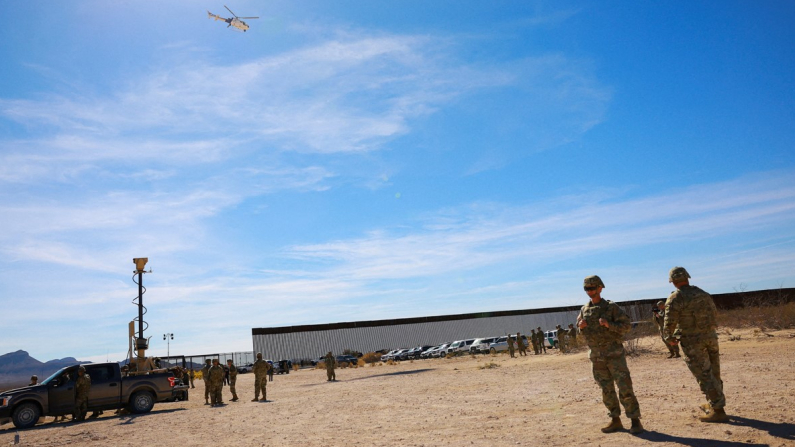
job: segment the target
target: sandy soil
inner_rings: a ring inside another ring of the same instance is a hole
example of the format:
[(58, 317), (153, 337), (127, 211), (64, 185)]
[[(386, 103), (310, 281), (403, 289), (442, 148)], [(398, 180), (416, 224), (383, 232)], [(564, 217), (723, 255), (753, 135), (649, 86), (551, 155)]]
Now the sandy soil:
[[(215, 409), (204, 405), (203, 390), (194, 389), (189, 402), (157, 404), (151, 413), (138, 416), (108, 415), (82, 423), (52, 423), (52, 417), (33, 428), (17, 432), (11, 424), (0, 428), (0, 446), (12, 444), (18, 432), (23, 446), (105, 445), (132, 446), (152, 445), (179, 446), (231, 445), (242, 446), (300, 445), (305, 446), (512, 446), (628, 445), (635, 446), (795, 446), (795, 330), (770, 332), (770, 336), (748, 330), (731, 332), (741, 340), (730, 340), (729, 334), (721, 334), (722, 367), (730, 423), (706, 424), (696, 420), (703, 397), (681, 358), (668, 360), (658, 337), (643, 338), (641, 345), (647, 352), (629, 362), (646, 432), (636, 437), (626, 431), (603, 435), (598, 429), (609, 422), (585, 351), (564, 355), (554, 351), (545, 355), (510, 359), (507, 355), (468, 357), (409, 362), (399, 364), (338, 370), (338, 382), (327, 382), (324, 370), (303, 370), (275, 378), (268, 386), (269, 402), (253, 402), (253, 374), (240, 374), (237, 386), (241, 400)], [(500, 366), (483, 369), (489, 362)], [(224, 387), (225, 401), (231, 397)]]

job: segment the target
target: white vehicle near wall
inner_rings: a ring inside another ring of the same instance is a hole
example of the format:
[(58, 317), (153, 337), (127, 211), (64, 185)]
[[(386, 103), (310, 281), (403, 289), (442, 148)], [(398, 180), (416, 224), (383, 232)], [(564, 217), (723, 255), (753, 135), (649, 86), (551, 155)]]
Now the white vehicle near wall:
[(469, 349), (471, 354), (482, 353), (489, 353), (490, 344), (495, 342), (499, 337), (489, 337), (487, 338), (477, 338), (472, 344)]
[(475, 340), (474, 338), (470, 339), (455, 341), (448, 347), (446, 351), (447, 353), (468, 352), (470, 347)]

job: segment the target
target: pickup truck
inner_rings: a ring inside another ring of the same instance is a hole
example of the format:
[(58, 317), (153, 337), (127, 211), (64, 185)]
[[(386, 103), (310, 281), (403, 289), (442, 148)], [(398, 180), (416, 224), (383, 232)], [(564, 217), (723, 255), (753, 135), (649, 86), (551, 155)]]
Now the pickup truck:
[[(166, 370), (157, 370), (146, 373), (123, 375), (118, 363), (83, 364), (91, 380), (88, 404), (88, 411), (117, 409), (125, 407), (132, 413), (148, 413), (156, 402), (170, 401), (186, 397), (188, 385), (178, 385), (173, 373)], [(60, 369), (39, 384), (7, 391), (0, 393), (0, 425), (11, 422), (18, 428), (26, 428), (34, 426), (41, 416), (59, 416), (73, 413), (75, 402), (75, 381), (79, 364)]]

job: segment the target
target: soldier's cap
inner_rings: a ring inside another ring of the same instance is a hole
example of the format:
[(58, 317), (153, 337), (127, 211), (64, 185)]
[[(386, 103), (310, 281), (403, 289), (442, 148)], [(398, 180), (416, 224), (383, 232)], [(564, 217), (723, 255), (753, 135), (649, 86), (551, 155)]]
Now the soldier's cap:
[(84, 366), (80, 365), (82, 366), (79, 366), (78, 371), (84, 371), (86, 370)]
[(600, 287), (606, 288), (606, 287), (599, 276), (595, 275), (587, 276), (584, 280), (584, 286), (597, 287), (602, 286)]
[(257, 358), (260, 359), (262, 358), (262, 353), (257, 353)]
[(36, 380), (38, 379), (37, 375), (32, 375), (31, 378), (31, 380), (36, 379)]
[(665, 301), (661, 300), (659, 301), (655, 304), (659, 307), (661, 305), (665, 305)]
[(676, 266), (670, 270), (669, 275), (669, 283), (674, 283), (672, 282), (684, 280), (691, 278), (691, 277), (687, 271), (684, 267)]
[(205, 363), (211, 363), (212, 360), (211, 359), (207, 359), (206, 358)]

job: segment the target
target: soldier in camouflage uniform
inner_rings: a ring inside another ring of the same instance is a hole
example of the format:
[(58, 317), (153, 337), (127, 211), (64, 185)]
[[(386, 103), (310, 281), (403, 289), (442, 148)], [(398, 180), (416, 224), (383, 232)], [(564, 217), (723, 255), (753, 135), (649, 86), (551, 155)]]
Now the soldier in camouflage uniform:
[(510, 333), (507, 337), (507, 345), (509, 353), (511, 358), (515, 358), (515, 354), (514, 341)]
[(654, 322), (658, 328), (661, 338), (669, 352), (668, 358), (681, 357), (678, 344), (673, 344), (666, 341), (665, 326), (664, 322), (665, 320), (665, 301), (660, 300), (656, 304), (656, 309), (653, 313), (653, 318)]
[[(600, 294), (605, 285), (597, 275), (584, 278), (584, 289), (590, 299), (582, 308), (577, 318), (577, 325), (590, 348), (589, 357), (592, 363), (593, 375), (602, 390), (602, 397), (612, 419), (610, 424), (600, 430), (605, 433), (611, 433), (623, 429), (620, 414), (619, 402), (623, 405), (626, 416), (630, 418), (632, 423), (630, 433), (636, 434), (644, 431), (640, 419), (641, 415), (638, 402), (633, 390), (630, 372), (627, 366), (623, 342), (624, 336), (631, 328), (630, 318), (614, 302), (603, 299)], [(614, 383), (618, 385), (619, 393), (617, 397)]]
[(91, 385), (91, 381), (90, 377), (86, 372), (85, 367), (81, 366), (78, 369), (78, 375), (75, 382), (75, 406), (73, 419), (77, 421), (83, 421), (86, 417), (88, 406), (88, 398)]
[(537, 334), (539, 345), (539, 352), (541, 352), (546, 353), (545, 338), (544, 332), (542, 331), (541, 327), (537, 327)]
[[(664, 322), (667, 342), (674, 344), (681, 343), (687, 365), (697, 381), (708, 402), (703, 408), (708, 414), (699, 418), (703, 422), (724, 422), (729, 419), (724, 410), (725, 398), (720, 372), (720, 358), (718, 340), (716, 329), (717, 323), (717, 310), (711, 295), (699, 288), (689, 284), (690, 274), (682, 267), (675, 267), (669, 271), (669, 280), (677, 289), (668, 298), (666, 302)], [(679, 333), (679, 339), (675, 338), (675, 333)]]
[(189, 371), (189, 375), (190, 383), (191, 388), (195, 388), (194, 383), (195, 376), (195, 372), (193, 368), (191, 367)]
[(534, 352), (535, 356), (539, 354), (539, 350), (537, 337), (536, 334), (535, 329), (531, 329), (530, 337), (530, 341), (532, 345)]
[(562, 328), (561, 325), (556, 325), (556, 335), (558, 339), (558, 348), (561, 353), (565, 353), (567, 350), (567, 348), (565, 336), (565, 332)]
[(258, 401), (259, 399), (260, 391), (262, 394), (262, 401), (267, 401), (267, 377), (266, 377), (269, 367), (268, 363), (262, 359), (262, 354), (257, 352), (257, 359), (254, 363), (252, 368), (255, 378), (255, 396), (252, 402)]
[(202, 379), (204, 383), (205, 389), (204, 396), (205, 394), (205, 405), (209, 405), (210, 391), (211, 390), (208, 379), (209, 379), (209, 370), (211, 367), (211, 359), (206, 359), (204, 367), (201, 370), (202, 375)]
[(213, 366), (209, 370), (208, 382), (210, 387), (210, 392), (211, 406), (223, 406), (222, 391), (225, 373), (224, 369), (220, 364), (218, 359), (213, 359), (212, 362)]
[(230, 390), (233, 396), (231, 401), (238, 401), (239, 399), (236, 393), (236, 380), (238, 373), (237, 369), (233, 363), (232, 359), (227, 359), (227, 366), (229, 374), (229, 378)]
[(566, 334), (567, 340), (567, 345), (570, 349), (577, 346), (576, 345), (577, 330), (574, 326), (574, 324), (568, 324), (569, 328)]
[(325, 357), (324, 362), (327, 374), (327, 381), (336, 381), (335, 366), (335, 358), (330, 350)]
[(516, 338), (517, 348), (521, 357), (521, 355), (527, 356), (526, 349), (526, 347), (522, 338), (519, 331), (518, 333), (517, 331)]

